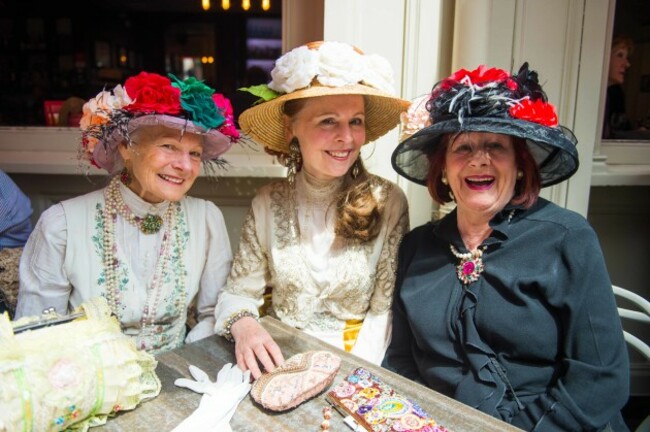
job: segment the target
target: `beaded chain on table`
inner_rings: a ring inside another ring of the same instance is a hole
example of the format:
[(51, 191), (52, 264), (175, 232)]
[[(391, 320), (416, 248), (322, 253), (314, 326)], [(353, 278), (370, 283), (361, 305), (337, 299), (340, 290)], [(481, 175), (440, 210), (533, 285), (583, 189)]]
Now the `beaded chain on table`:
[[(120, 180), (116, 176), (104, 191), (106, 204), (104, 213), (103, 244), (104, 253), (103, 260), (107, 289), (106, 290), (107, 300), (111, 309), (116, 315), (120, 316), (120, 290), (118, 286), (118, 272), (120, 265), (120, 261), (117, 256), (117, 249), (115, 228), (118, 214), (131, 224), (139, 228), (138, 221), (124, 201), (120, 189)], [(181, 210), (180, 203), (174, 202), (169, 204), (168, 208), (163, 217), (161, 225), (165, 227), (162, 241), (155, 270), (147, 289), (147, 297), (141, 319), (141, 336), (146, 335), (146, 328), (153, 326), (163, 287), (165, 272), (168, 267), (170, 259), (175, 249), (172, 244), (172, 236), (176, 246), (181, 244), (181, 230), (175, 228)], [(175, 298), (174, 309), (184, 311), (186, 294), (185, 278), (181, 277), (177, 288), (179, 292)], [(178, 274), (185, 275), (185, 265), (183, 257), (183, 248), (176, 248), (179, 258), (175, 265), (180, 267)]]

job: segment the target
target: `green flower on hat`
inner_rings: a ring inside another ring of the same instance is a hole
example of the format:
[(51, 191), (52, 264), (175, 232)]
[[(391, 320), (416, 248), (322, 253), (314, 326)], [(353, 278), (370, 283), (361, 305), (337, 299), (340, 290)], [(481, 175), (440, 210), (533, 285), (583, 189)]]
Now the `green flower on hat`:
[(193, 77), (189, 77), (184, 81), (179, 80), (175, 75), (168, 74), (172, 81), (172, 85), (181, 91), (180, 99), (182, 108), (191, 115), (191, 120), (196, 124), (208, 129), (216, 128), (224, 123), (225, 117), (221, 115), (220, 111), (215, 109), (215, 104), (212, 98), (214, 90), (201, 81)]

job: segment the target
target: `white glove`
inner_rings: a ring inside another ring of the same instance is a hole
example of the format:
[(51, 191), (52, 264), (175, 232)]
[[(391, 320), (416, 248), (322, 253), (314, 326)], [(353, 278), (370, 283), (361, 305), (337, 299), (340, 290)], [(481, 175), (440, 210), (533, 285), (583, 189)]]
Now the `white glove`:
[(195, 392), (203, 394), (198, 408), (171, 432), (192, 432), (199, 431), (222, 432), (231, 432), (229, 423), (238, 405), (251, 389), (250, 378), (250, 371), (242, 372), (238, 366), (227, 363), (218, 373), (216, 382), (212, 382), (204, 371), (193, 365), (189, 365), (189, 370), (194, 380), (183, 378), (176, 379), (174, 385), (187, 388)]

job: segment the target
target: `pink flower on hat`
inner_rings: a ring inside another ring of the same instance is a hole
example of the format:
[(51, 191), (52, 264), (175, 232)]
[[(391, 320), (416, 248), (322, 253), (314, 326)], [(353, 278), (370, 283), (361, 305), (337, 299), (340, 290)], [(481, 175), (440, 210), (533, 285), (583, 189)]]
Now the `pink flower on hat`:
[(218, 128), (220, 132), (234, 140), (238, 139), (240, 136), (239, 132), (234, 125), (234, 113), (232, 105), (229, 99), (222, 94), (218, 93), (214, 93), (212, 96), (212, 99), (225, 118), (224, 123)]

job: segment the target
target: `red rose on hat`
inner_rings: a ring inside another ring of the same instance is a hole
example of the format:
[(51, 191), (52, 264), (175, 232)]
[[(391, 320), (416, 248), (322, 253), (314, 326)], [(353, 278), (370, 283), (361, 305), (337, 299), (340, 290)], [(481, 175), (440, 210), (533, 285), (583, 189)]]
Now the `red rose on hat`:
[(181, 113), (180, 89), (172, 87), (170, 79), (154, 73), (141, 72), (141, 73), (126, 80), (124, 87), (128, 95), (134, 102), (123, 108), (130, 112), (153, 113), (175, 115)]

